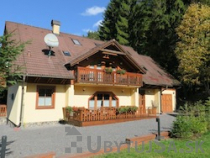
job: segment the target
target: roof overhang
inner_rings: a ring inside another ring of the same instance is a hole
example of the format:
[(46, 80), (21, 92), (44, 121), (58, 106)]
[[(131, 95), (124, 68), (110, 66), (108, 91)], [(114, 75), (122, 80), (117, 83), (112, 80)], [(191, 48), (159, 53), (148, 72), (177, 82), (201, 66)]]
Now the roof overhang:
[[(95, 47), (84, 54), (83, 54), (79, 56), (75, 59), (72, 61), (65, 64), (65, 65), (70, 64), (71, 67), (74, 66), (80, 62), (95, 54), (100, 51), (104, 54), (112, 55), (115, 56), (119, 56), (117, 55), (123, 56), (139, 70), (140, 72), (145, 73), (146, 73), (138, 64), (131, 56), (130, 54), (126, 52), (116, 40), (111, 40), (107, 42), (105, 42), (105, 43)], [(114, 46), (118, 48), (120, 50), (118, 51), (112, 50), (108, 49), (105, 48), (109, 46)]]

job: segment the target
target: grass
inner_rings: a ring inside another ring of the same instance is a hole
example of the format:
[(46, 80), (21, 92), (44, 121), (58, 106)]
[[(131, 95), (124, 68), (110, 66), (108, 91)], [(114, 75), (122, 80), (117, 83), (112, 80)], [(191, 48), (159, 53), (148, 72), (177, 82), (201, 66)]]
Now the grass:
[[(150, 153), (146, 153), (149, 149), (149, 143), (145, 144), (144, 146), (144, 150), (142, 153), (137, 153), (135, 150), (135, 148), (131, 148), (129, 153), (127, 149), (123, 150), (119, 153), (112, 153), (96, 156), (96, 158), (115, 158), (119, 157), (122, 158), (135, 157), (142, 158), (169, 158), (167, 157), (174, 158), (183, 158), (181, 157), (190, 158), (203, 158), (210, 157), (210, 132), (208, 132), (201, 137), (197, 139), (189, 140), (183, 140), (173, 139), (165, 140), (161, 141), (161, 145), (162, 143), (164, 147), (165, 145), (165, 151), (161, 153), (158, 153), (155, 151), (160, 150), (161, 150), (161, 146), (156, 144), (153, 140), (150, 145), (152, 149)], [(200, 147), (197, 152), (195, 147), (196, 145), (196, 141), (199, 145), (201, 142), (203, 141), (202, 145), (201, 146), (203, 150), (203, 152), (201, 152)], [(138, 150), (141, 150), (143, 147), (142, 145), (138, 145)], [(191, 142), (187, 147), (186, 143), (188, 142), (191, 141)], [(190, 154), (186, 152), (189, 151), (191, 150)], [(176, 148), (176, 152), (174, 151)]]

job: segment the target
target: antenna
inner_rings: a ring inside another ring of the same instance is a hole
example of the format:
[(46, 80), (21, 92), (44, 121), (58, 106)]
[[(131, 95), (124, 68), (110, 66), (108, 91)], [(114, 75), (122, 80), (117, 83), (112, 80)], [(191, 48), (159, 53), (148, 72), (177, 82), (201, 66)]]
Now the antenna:
[(44, 40), (46, 44), (49, 48), (49, 52), (48, 56), (52, 55), (51, 54), (51, 49), (54, 47), (58, 47), (59, 43), (58, 38), (56, 37), (57, 36), (51, 33), (50, 33), (48, 34), (44, 37)]

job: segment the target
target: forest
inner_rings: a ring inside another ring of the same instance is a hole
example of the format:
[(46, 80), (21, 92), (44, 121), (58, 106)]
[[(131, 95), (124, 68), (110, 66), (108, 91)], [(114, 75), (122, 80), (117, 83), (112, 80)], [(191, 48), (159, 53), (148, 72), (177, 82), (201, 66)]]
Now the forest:
[(94, 32), (88, 32), (87, 37), (107, 41), (115, 38), (120, 44), (133, 47), (139, 54), (147, 55), (151, 57), (163, 68), (181, 82), (181, 87), (178, 91), (180, 102), (185, 101), (194, 102), (198, 100), (204, 100), (210, 96), (210, 0), (111, 0), (106, 9), (103, 20), (98, 30)]

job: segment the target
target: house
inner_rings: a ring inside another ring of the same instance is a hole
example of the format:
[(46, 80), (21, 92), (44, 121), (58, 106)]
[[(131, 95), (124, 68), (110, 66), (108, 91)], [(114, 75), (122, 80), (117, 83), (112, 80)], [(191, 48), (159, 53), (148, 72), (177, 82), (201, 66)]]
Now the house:
[[(21, 42), (31, 41), (31, 44), (26, 45), (25, 50), (18, 57), (14, 64), (24, 67), (23, 72), (22, 81), (8, 88), (7, 105), (7, 115), (9, 120), (16, 125), (40, 123), (57, 121), (63, 118), (62, 108), (67, 106), (76, 107), (84, 107), (88, 109), (97, 109), (103, 107), (137, 106), (139, 108), (138, 112), (143, 114), (148, 113), (148, 109), (152, 107), (157, 107), (156, 113), (167, 112), (173, 112), (176, 108), (176, 87), (180, 83), (162, 69), (148, 56), (140, 55), (130, 47), (120, 45), (117, 41), (111, 40), (105, 42), (86, 38), (60, 32), (60, 21), (51, 20), (52, 30), (45, 29), (27, 25), (7, 21), (5, 25), (5, 32), (14, 32), (13, 38)], [(44, 37), (50, 33), (55, 34), (59, 42), (59, 46), (51, 49), (45, 44)]]

